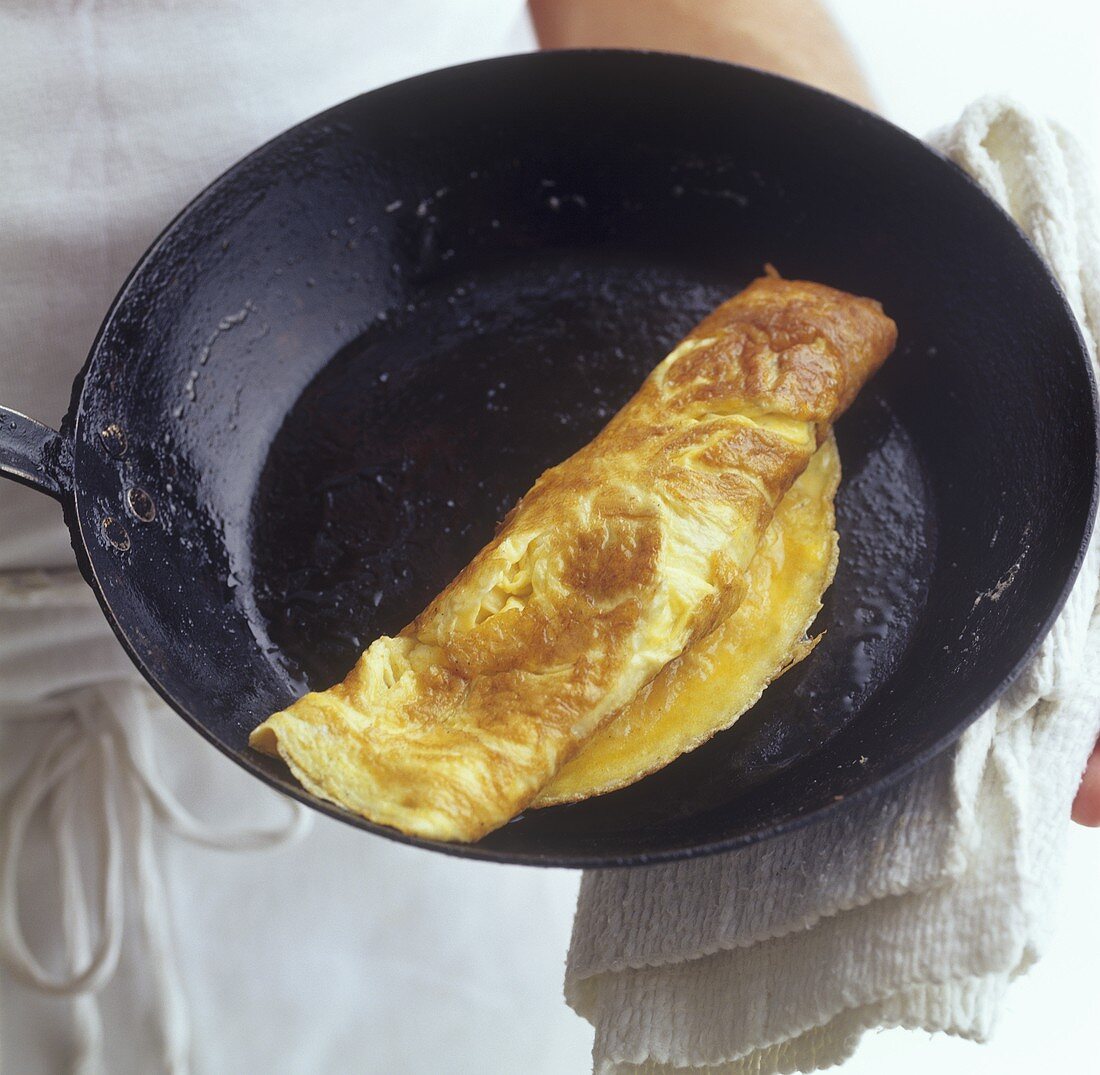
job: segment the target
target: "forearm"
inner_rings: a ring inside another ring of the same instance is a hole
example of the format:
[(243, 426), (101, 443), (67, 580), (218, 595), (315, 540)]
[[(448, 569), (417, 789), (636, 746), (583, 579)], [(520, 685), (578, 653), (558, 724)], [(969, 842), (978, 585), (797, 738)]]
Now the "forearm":
[(823, 7), (812, 0), (528, 0), (539, 43), (542, 48), (609, 47), (652, 49), (706, 56), (757, 67), (804, 81), (869, 106), (873, 104), (869, 89), (847, 43)]

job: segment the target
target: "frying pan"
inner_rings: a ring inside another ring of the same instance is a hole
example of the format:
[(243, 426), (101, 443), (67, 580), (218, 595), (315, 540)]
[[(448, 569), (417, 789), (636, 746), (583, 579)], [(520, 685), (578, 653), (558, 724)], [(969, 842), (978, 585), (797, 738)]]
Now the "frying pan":
[[(516, 56), (439, 71), (371, 92), (306, 121), (247, 157), (203, 192), (162, 234), (125, 283), (94, 344), (60, 433), (4, 410), (0, 442), (2, 472), (60, 500), (80, 568), (138, 669), (182, 717), (250, 772), (292, 796), (369, 831), (455, 854), (513, 862), (592, 867), (657, 861), (733, 848), (792, 827), (900, 778), (945, 748), (1011, 682), (1051, 626), (1080, 565), (1096, 502), (1097, 423), (1090, 367), (1070, 311), (1040, 259), (1007, 217), (952, 164), (882, 119), (827, 94), (753, 70), (659, 53), (579, 52)], [(280, 764), (247, 749), (249, 729), (304, 690), (340, 679), (374, 635), (399, 630), (490, 536), (496, 522), (541, 471), (589, 440), (692, 323), (762, 270), (763, 265), (880, 299), (900, 326), (900, 347), (836, 429), (846, 474), (838, 498), (841, 566), (817, 624), (825, 641), (728, 732), (631, 788), (581, 804), (532, 812), (471, 847), (410, 839), (307, 797)]]

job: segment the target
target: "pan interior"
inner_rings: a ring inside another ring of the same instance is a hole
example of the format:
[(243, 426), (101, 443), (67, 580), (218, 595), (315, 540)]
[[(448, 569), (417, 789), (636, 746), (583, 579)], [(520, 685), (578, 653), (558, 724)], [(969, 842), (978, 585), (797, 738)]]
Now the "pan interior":
[[(254, 503), (256, 600), (272, 640), (295, 678), (318, 690), (342, 678), (374, 636), (399, 632), (492, 536), (495, 525), (540, 473), (588, 441), (687, 329), (734, 290), (727, 281), (702, 281), (687, 268), (601, 253), (535, 256), (431, 289), (341, 351), (303, 392), (273, 442)], [(860, 714), (902, 660), (925, 605), (935, 546), (935, 510), (914, 444), (882, 390), (870, 388), (838, 429), (845, 475), (837, 505), (843, 555), (816, 628), (826, 637), (810, 658), (778, 682), (740, 723), (688, 758), (622, 792), (520, 818), (488, 842), (509, 848), (569, 833), (623, 844), (734, 809), (749, 817), (754, 790), (802, 763)]]

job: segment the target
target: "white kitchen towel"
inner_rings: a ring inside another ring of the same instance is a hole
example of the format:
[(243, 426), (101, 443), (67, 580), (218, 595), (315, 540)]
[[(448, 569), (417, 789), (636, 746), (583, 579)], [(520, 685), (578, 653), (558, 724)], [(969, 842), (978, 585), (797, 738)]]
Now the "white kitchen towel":
[[(984, 1040), (989, 1034), (1007, 984), (1037, 959), (1048, 931), (1074, 792), (1100, 728), (1100, 617), (1096, 616), (1100, 547), (1094, 539), (1077, 583), (1059, 619), (1034, 660), (1008, 693), (964, 734), (958, 746), (897, 787), (784, 837), (722, 856), (658, 867), (587, 874), (582, 884), (566, 975), (566, 1000), (595, 1026), (594, 1067), (598, 1075), (646, 1075), (690, 1071), (719, 1075), (760, 1075), (827, 1068), (849, 1057), (867, 1028), (905, 1026)], [(934, 134), (931, 141), (970, 174), (1010, 213), (1047, 260), (1077, 316), (1095, 366), (1100, 320), (1100, 237), (1092, 176), (1080, 150), (1065, 132), (1003, 99), (986, 98), (970, 106), (954, 126)]]

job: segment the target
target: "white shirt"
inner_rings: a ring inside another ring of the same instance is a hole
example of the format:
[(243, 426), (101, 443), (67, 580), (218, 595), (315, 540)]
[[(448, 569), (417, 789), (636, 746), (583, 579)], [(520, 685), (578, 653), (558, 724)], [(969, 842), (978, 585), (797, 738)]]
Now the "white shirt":
[[(68, 405), (70, 387), (113, 296), (144, 249), (179, 208), (234, 161), (281, 130), (347, 97), (423, 70), (534, 47), (522, 0), (330, 0), (320, 6), (281, 0), (107, 0), (66, 4), (5, 0), (0, 21), (0, 401), (56, 426)], [(591, 1031), (560, 1001), (561, 972), (577, 885), (575, 874), (469, 863), (400, 846), (319, 817), (310, 835), (293, 847), (241, 855), (204, 849), (154, 829), (192, 1035), (190, 1070), (209, 1073), (261, 1071), (273, 1075), (424, 1072), (566, 1072), (586, 1069)], [(72, 554), (54, 502), (4, 481), (0, 492), (0, 621), (0, 698), (28, 700), (127, 670), (123, 658), (78, 584), (62, 580), (53, 597), (28, 600), (12, 569), (72, 567)], [(270, 820), (286, 813), (284, 804), (160, 707), (151, 718), (154, 747), (168, 784), (198, 815), (219, 825)], [(145, 1075), (165, 1068), (154, 1020), (154, 957), (137, 921), (134, 882), (127, 872), (127, 911), (120, 967), (100, 996), (107, 1071)], [(71, 999), (45, 999), (0, 969), (0, 1050), (5, 1070), (26, 1075), (63, 1071), (71, 1061), (75, 1014)], [(45, 820), (40, 815), (29, 831), (20, 869), (24, 932), (48, 969), (56, 968), (60, 944), (56, 877)], [(0, 720), (0, 778), (6, 791), (48, 739), (46, 720)], [(78, 807), (76, 822), (90, 888), (98, 871), (93, 827)], [(96, 774), (86, 760), (88, 809), (94, 815)]]

